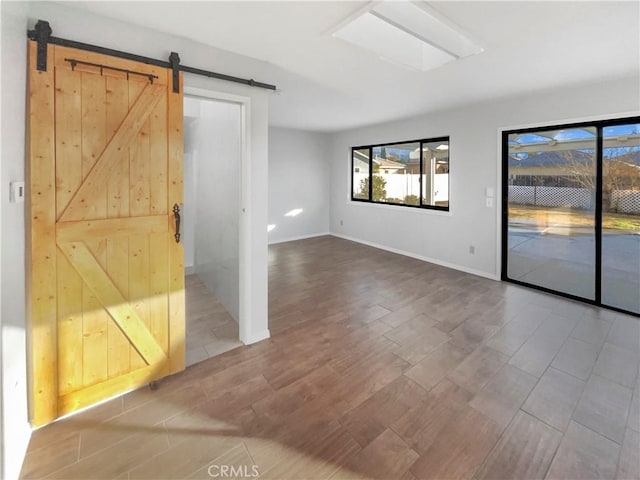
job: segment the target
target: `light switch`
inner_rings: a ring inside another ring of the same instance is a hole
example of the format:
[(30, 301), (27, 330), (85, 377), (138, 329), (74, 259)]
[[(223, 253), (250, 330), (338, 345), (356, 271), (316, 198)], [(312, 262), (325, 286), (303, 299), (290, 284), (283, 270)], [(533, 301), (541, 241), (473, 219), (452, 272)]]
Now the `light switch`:
[(486, 187), (485, 192), (486, 197), (488, 197), (492, 198), (495, 196), (494, 193), (494, 188), (490, 187)]
[(486, 200), (486, 207), (493, 207), (493, 198), (489, 197), (487, 197)]
[(20, 203), (24, 202), (25, 192), (25, 182), (10, 182), (10, 203)]

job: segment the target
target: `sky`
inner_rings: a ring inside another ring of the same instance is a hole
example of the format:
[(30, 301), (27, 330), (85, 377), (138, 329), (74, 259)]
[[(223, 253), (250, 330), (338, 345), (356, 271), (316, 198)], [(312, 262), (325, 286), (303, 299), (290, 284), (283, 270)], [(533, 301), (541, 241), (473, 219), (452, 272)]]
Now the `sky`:
[[(516, 140), (511, 138), (517, 135), (510, 135), (509, 145), (523, 144), (547, 143), (552, 139), (560, 141), (564, 140), (595, 139), (597, 134), (597, 129), (594, 127), (586, 127), (584, 128), (574, 128), (544, 131), (540, 131), (540, 134), (533, 133), (529, 133), (519, 136)], [(635, 134), (640, 134), (640, 124), (634, 123), (629, 124), (604, 127), (603, 132), (604, 138), (614, 137)], [(629, 146), (605, 148), (604, 155), (608, 158), (614, 157), (640, 151), (640, 145), (637, 141)], [(513, 156), (522, 159), (528, 158), (529, 154), (525, 153), (517, 153)], [(587, 153), (593, 153), (595, 149), (581, 149), (580, 151)], [(549, 136), (542, 136), (547, 133)]]

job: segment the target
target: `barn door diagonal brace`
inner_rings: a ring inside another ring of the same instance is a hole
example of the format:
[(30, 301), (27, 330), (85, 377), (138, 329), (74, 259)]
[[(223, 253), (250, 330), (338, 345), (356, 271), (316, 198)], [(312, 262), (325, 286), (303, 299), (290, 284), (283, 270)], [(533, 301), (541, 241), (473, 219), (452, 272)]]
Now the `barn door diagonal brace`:
[(28, 38), (37, 42), (37, 54), (36, 63), (38, 71), (47, 71), (47, 47), (51, 37), (52, 29), (47, 21), (38, 20), (33, 30), (28, 30)]

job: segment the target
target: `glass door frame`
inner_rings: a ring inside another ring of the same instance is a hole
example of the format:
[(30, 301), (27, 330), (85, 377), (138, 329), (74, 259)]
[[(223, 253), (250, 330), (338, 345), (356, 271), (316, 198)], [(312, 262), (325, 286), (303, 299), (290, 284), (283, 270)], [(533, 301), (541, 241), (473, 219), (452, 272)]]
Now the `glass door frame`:
[[(640, 318), (640, 314), (602, 303), (602, 242), (603, 196), (603, 131), (605, 127), (615, 126), (636, 123), (640, 123), (640, 116), (634, 116), (602, 120), (586, 121), (574, 123), (541, 125), (533, 127), (505, 130), (501, 131), (501, 166), (502, 207), (501, 217), (502, 221), (501, 232), (501, 280), (567, 298), (631, 315)], [(595, 300), (590, 299), (562, 292), (508, 277), (508, 257), (509, 245), (508, 241), (509, 227), (509, 148), (508, 139), (511, 134), (535, 133), (545, 130), (553, 130), (579, 128), (595, 127), (597, 132), (596, 143), (596, 163), (595, 224)]]

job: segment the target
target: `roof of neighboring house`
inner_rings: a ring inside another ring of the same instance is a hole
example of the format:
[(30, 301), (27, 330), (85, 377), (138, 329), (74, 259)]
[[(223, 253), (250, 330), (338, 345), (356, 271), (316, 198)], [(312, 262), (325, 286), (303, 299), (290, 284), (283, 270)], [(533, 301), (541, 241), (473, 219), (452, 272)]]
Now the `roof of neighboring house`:
[(369, 156), (357, 150), (354, 150), (353, 152), (355, 157), (360, 160), (368, 162), (369, 158)]
[(382, 168), (387, 168), (402, 169), (406, 168), (406, 165), (402, 163), (398, 162), (379, 157), (374, 157), (373, 162)]
[[(510, 155), (508, 163), (510, 167), (534, 167), (532, 166), (545, 167), (564, 166), (573, 164), (588, 165), (594, 162), (595, 158), (594, 154), (586, 153), (577, 150), (558, 152), (543, 152), (536, 154), (529, 154), (527, 158), (517, 159)], [(640, 167), (640, 151), (637, 151), (615, 157), (615, 160)]]
[[(396, 169), (405, 168), (410, 165), (417, 165), (420, 163), (419, 152), (417, 149), (416, 152), (412, 152), (406, 159), (403, 159), (404, 163), (399, 162), (376, 156), (373, 161), (382, 168), (394, 168)], [(368, 155), (358, 150), (354, 150), (354, 159), (367, 163), (370, 160)], [(436, 152), (438, 156), (438, 163), (443, 162), (448, 162), (448, 152)], [(417, 155), (413, 154), (417, 152)]]
[[(384, 158), (380, 157), (375, 157), (372, 162), (381, 168), (394, 169), (402, 169), (407, 168), (405, 164)], [(354, 158), (357, 160), (367, 164), (368, 166), (369, 157), (361, 152), (354, 150)]]

